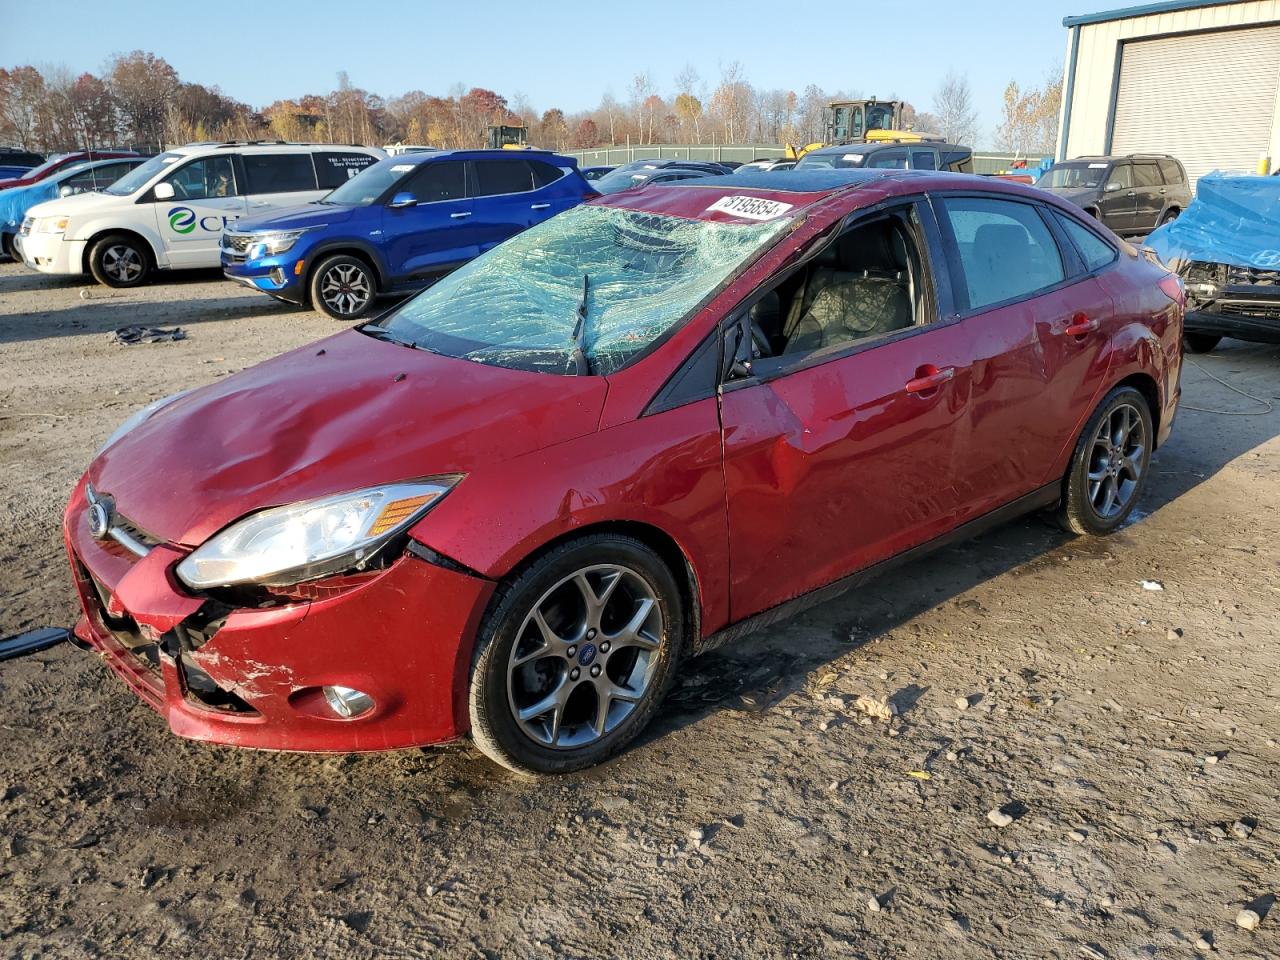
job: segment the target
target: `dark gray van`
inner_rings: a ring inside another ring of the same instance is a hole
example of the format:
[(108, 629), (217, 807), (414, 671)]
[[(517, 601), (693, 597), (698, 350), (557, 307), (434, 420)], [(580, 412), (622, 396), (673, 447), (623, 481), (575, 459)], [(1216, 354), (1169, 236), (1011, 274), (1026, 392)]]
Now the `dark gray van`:
[(1079, 206), (1117, 234), (1145, 234), (1176, 218), (1191, 202), (1192, 191), (1182, 163), (1167, 155), (1132, 155), (1123, 157), (1082, 157), (1054, 164), (1035, 184)]

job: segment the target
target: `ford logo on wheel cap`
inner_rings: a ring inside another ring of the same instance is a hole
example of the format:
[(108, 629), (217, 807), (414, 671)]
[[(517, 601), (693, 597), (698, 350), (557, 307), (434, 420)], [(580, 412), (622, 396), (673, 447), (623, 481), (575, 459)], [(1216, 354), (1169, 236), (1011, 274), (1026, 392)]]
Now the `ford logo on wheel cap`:
[(591, 643), (584, 643), (581, 647), (578, 654), (578, 661), (580, 665), (584, 667), (589, 665), (595, 659), (597, 652), (597, 648), (595, 644)]
[(100, 501), (92, 504), (87, 514), (87, 521), (90, 533), (96, 539), (103, 539), (107, 537), (111, 528), (111, 514), (107, 505)]

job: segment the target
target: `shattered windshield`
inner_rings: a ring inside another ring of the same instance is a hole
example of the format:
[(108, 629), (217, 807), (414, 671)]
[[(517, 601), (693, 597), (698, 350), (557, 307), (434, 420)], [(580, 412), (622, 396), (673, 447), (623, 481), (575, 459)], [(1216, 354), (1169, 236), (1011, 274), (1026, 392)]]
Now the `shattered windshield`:
[(1082, 163), (1080, 164), (1058, 164), (1041, 176), (1036, 185), (1043, 188), (1056, 189), (1078, 189), (1097, 188), (1102, 182), (1109, 164), (1105, 163)]
[(435, 352), (510, 368), (567, 374), (575, 372), (575, 329), (586, 276), (588, 280), (581, 343), (592, 373), (607, 374), (618, 368), (680, 321), (750, 259), (778, 239), (794, 221), (786, 217), (744, 224), (692, 220), (587, 204), (574, 208), (514, 237), (438, 282), (368, 330)]

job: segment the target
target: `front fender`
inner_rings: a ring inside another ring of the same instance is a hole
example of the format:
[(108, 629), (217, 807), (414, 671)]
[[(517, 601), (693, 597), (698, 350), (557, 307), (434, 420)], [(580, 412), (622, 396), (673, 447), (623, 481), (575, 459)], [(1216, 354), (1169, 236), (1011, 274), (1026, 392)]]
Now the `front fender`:
[(329, 254), (358, 251), (370, 259), (378, 273), (379, 285), (385, 289), (390, 285), (391, 279), (383, 256), (376, 246), (363, 238), (344, 237), (342, 238), (327, 238), (318, 242), (305, 253), (303, 259), (304, 263), (303, 274), (308, 277), (312, 268), (318, 260)]
[(139, 236), (149, 245), (157, 267), (168, 267), (168, 259), (165, 245), (154, 225), (137, 222), (121, 223), (117, 218), (104, 216), (92, 216), (74, 227), (73, 234), (65, 239), (88, 242), (101, 235), (116, 232), (129, 233)]

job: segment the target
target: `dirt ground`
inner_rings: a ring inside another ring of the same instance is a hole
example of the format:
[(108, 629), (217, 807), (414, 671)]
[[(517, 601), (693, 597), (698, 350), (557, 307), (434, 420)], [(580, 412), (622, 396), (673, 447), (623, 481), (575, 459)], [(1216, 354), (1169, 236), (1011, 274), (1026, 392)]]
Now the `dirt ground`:
[[(1110, 540), (1072, 539), (1035, 517), (915, 564), (730, 649), (689, 662), (653, 729), (611, 766), (548, 785), (509, 779), (466, 746), (342, 758), (254, 753), (180, 741), (93, 656), (66, 645), (0, 664), (0, 955), (7, 957), (637, 957), (1096, 958), (1280, 956), (1280, 909), (1249, 933), (1235, 919), (1248, 902), (1265, 914), (1280, 886), (1280, 566), (1280, 411), (1258, 417), (1184, 411), (1155, 465), (1137, 520)], [(41, 625), (70, 625), (75, 605), (57, 528), (64, 500), (98, 445), (126, 414), (152, 399), (220, 376), (335, 330), (334, 324), (201, 274), (123, 294), (3, 266), (0, 279), (0, 637)], [(1280, 396), (1280, 349), (1229, 342), (1185, 374), (1185, 402), (1226, 412), (1258, 408), (1207, 377), (1207, 370), (1260, 397)], [(111, 344), (109, 330), (134, 322), (183, 325), (187, 342), (124, 347)], [(887, 725), (854, 709), (858, 694), (893, 697), (902, 715)], [(1001, 806), (1016, 819), (999, 828), (986, 815)]]

